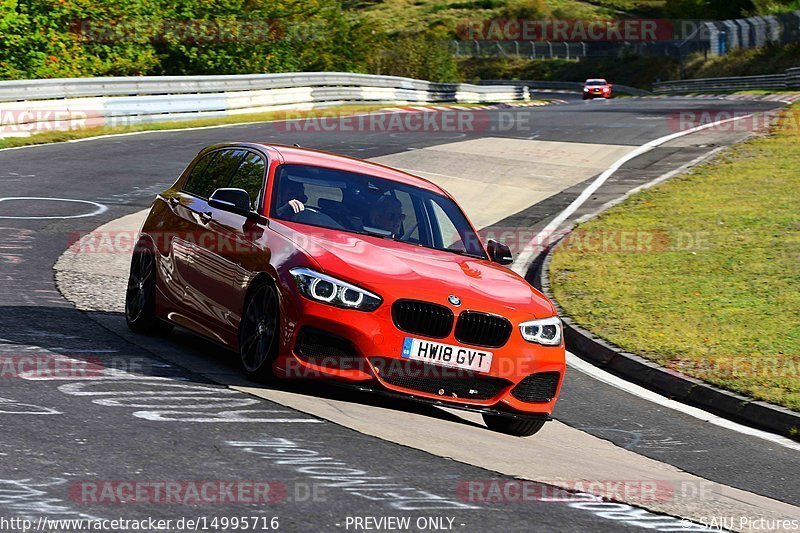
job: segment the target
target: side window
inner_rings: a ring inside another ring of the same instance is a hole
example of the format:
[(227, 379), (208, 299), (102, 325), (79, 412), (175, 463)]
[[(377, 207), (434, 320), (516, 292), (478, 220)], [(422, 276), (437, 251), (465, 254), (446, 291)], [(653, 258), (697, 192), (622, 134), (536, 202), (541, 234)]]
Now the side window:
[(266, 166), (263, 158), (257, 154), (253, 153), (249, 153), (239, 166), (228, 187), (242, 189), (248, 192), (251, 200), (251, 208), (256, 210), (260, 205), (260, 200), (263, 182), (265, 174)]
[(185, 190), (202, 198), (207, 198), (218, 188), (226, 187), (229, 179), (244, 153), (244, 150), (220, 150), (213, 158), (203, 171), (195, 179), (194, 175), (190, 176), (190, 181), (185, 188)]
[(206, 155), (194, 165), (183, 187), (183, 191), (185, 191), (197, 195), (196, 188), (198, 181), (210, 163), (220, 152), (216, 151)]
[(439, 204), (435, 201), (431, 201), (432, 221), (434, 228), (434, 233), (439, 235), (442, 243), (437, 243), (437, 246), (453, 249), (464, 250), (465, 248), (461, 241), (461, 237), (453, 223)]

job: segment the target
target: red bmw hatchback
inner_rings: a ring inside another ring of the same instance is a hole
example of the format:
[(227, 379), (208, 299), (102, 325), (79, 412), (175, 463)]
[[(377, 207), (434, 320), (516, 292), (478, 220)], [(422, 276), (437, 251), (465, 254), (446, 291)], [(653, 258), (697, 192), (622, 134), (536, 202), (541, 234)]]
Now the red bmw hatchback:
[(491, 240), (484, 245), (452, 196), (431, 182), (395, 169), (347, 157), (296, 147), (242, 143), (212, 146), (199, 153), (172, 187), (157, 197), (143, 225), (133, 257), (126, 297), (126, 318), (131, 331), (156, 334), (178, 324), (239, 353), (243, 370), (251, 379), (321, 378), (378, 392), (480, 412), (491, 429), (520, 436), (532, 435), (549, 419), (566, 369), (562, 325), (551, 302), (505, 266), (512, 261), (508, 247)]

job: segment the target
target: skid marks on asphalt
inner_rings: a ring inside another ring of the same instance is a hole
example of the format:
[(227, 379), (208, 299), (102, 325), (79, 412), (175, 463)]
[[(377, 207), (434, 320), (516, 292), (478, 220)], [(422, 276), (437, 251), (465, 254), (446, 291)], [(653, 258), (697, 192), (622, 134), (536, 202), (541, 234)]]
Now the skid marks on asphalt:
[(633, 451), (645, 449), (652, 451), (695, 453), (706, 453), (710, 450), (700, 449), (688, 449), (693, 445), (664, 434), (663, 430), (655, 429), (625, 430), (612, 427), (577, 427), (582, 431), (610, 440), (623, 448)]
[(95, 516), (77, 511), (66, 505), (64, 500), (51, 496), (51, 489), (56, 489), (56, 492), (62, 492), (67, 481), (63, 478), (53, 478), (38, 480), (28, 479), (0, 479), (0, 508), (13, 513), (22, 519), (37, 521), (43, 516), (52, 518), (97, 520)]

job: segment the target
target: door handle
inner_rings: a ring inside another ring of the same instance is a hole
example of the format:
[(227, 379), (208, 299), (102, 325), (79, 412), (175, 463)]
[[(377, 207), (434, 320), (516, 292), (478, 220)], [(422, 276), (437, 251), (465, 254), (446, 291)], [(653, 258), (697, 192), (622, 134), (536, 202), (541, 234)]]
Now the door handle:
[(203, 223), (207, 223), (213, 219), (212, 213), (210, 212), (200, 212), (199, 215), (200, 218)]
[(180, 198), (176, 197), (170, 197), (168, 200), (169, 204), (172, 206), (178, 206), (180, 203)]

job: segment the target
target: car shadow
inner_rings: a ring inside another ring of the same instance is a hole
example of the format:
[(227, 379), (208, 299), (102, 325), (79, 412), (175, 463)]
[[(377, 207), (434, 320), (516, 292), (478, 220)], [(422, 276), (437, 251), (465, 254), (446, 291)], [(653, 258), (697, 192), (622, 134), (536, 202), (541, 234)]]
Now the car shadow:
[(111, 368), (132, 377), (169, 377), (197, 383), (260, 388), (411, 413), (486, 429), (483, 425), (467, 420), (437, 406), (403, 398), (389, 397), (319, 380), (282, 380), (269, 384), (257, 383), (246, 378), (239, 370), (237, 354), (178, 326), (169, 334), (157, 337), (133, 334), (127, 328), (124, 316), (120, 313), (78, 310), (71, 307), (0, 306), (0, 357), (29, 356), (62, 356), (89, 363), (98, 369)]

